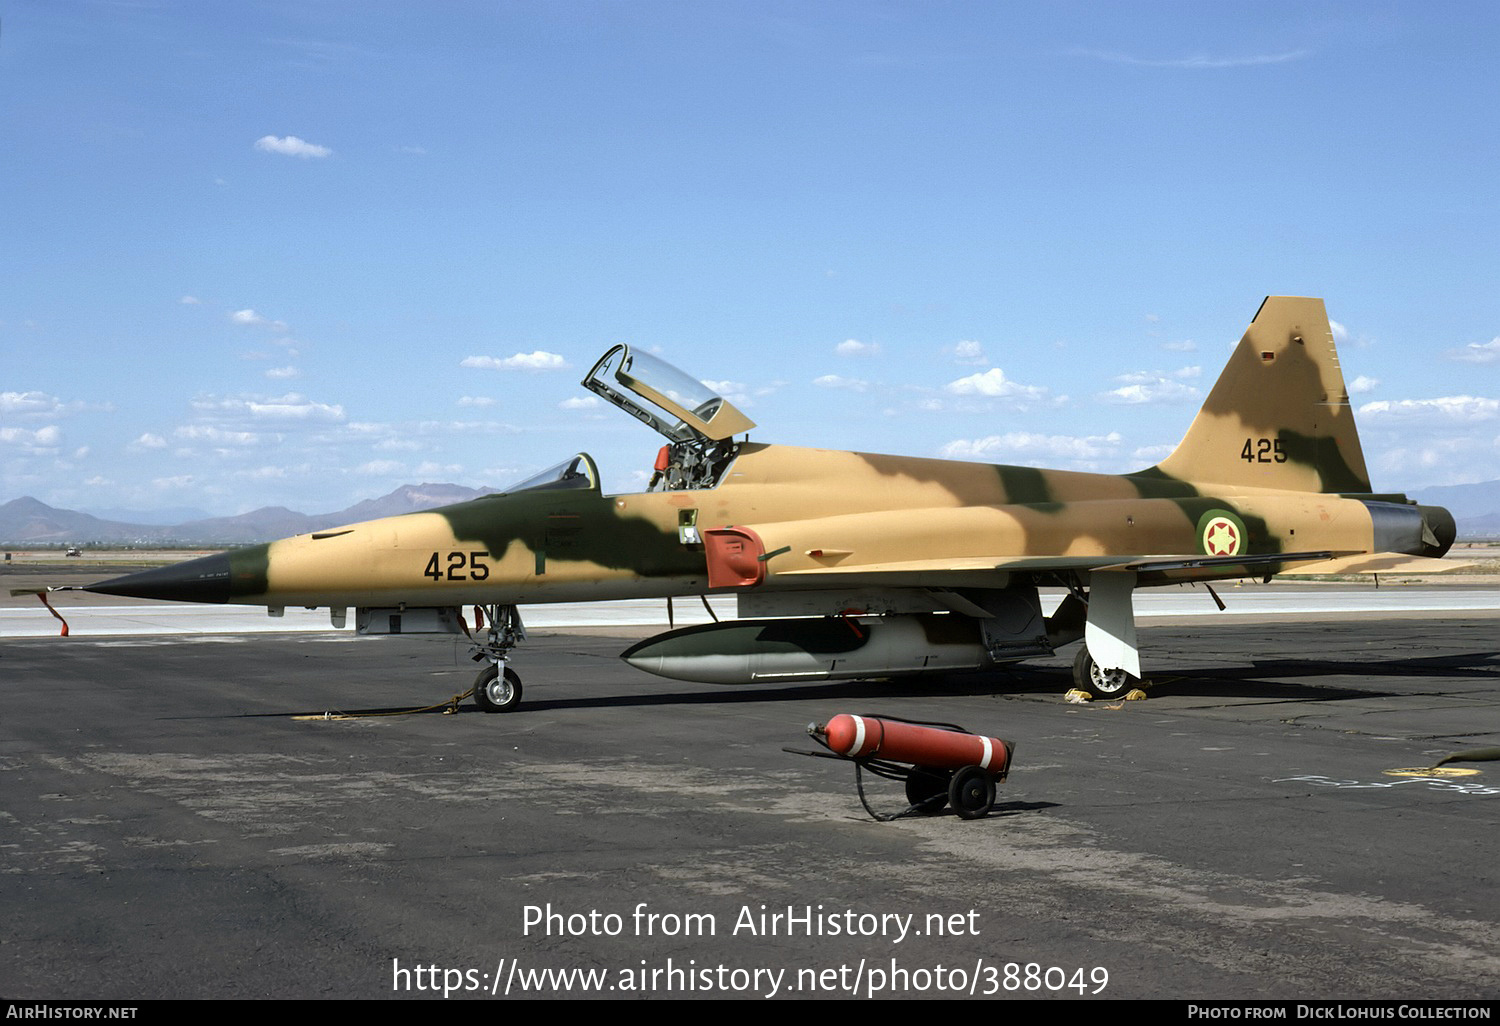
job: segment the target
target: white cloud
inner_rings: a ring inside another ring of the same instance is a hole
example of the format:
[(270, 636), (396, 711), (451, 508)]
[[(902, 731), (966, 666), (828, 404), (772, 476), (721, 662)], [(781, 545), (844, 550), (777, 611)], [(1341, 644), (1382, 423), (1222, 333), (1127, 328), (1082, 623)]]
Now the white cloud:
[(1048, 390), (1044, 387), (1023, 385), (1007, 378), (1002, 369), (996, 367), (948, 383), (944, 389), (953, 395), (1004, 398), (1040, 399), (1046, 396)]
[(287, 379), (299, 377), (301, 373), (298, 368), (291, 366), (275, 368), (268, 369), (265, 373), (265, 377), (273, 379)]
[(1447, 355), (1452, 359), (1464, 362), (1479, 363), (1489, 363), (1500, 361), (1500, 335), (1488, 342), (1484, 343), (1470, 343), (1460, 349), (1449, 351)]
[(1500, 400), (1467, 396), (1455, 396), (1418, 400), (1385, 400), (1369, 402), (1359, 407), (1359, 415), (1374, 419), (1394, 419), (1471, 422), (1492, 420), (1500, 416)]
[(482, 433), (497, 434), (519, 434), (523, 429), (514, 425), (497, 421), (423, 421), (403, 430), (414, 430), (425, 436), (439, 436), (445, 445), (450, 445), (452, 437)]
[(183, 489), (193, 484), (195, 478), (191, 475), (178, 475), (153, 479), (151, 483), (156, 489), (166, 491)]
[(152, 450), (165, 448), (168, 443), (162, 436), (148, 432), (141, 435), (130, 444), (129, 448), (136, 450)]
[(1463, 433), (1446, 437), (1404, 437), (1404, 443), (1374, 454), (1371, 460), (1371, 468), (1377, 479), (1395, 482), (1408, 492), (1424, 485), (1459, 484), (1494, 478), (1492, 469), (1500, 452), (1500, 437), (1489, 437), (1488, 432), (1478, 433)]
[(1362, 394), (1374, 391), (1379, 385), (1379, 379), (1362, 375), (1357, 377), (1352, 381), (1348, 383), (1347, 389), (1350, 394)]
[(1091, 461), (1116, 457), (1122, 436), (1114, 432), (1104, 436), (1088, 436), (1046, 435), (1029, 432), (1011, 432), (969, 440), (956, 440), (943, 446), (941, 453), (944, 458), (959, 459), (993, 458), (1060, 459), (1078, 461)]
[(229, 431), (208, 425), (185, 425), (174, 430), (174, 437), (190, 441), (201, 441), (216, 445), (227, 445), (248, 446), (260, 444), (261, 436), (253, 432)]
[[(751, 388), (747, 384), (730, 380), (713, 380), (701, 379), (701, 383), (715, 394), (727, 400), (731, 403), (743, 409), (751, 408), (755, 405), (751, 396)], [(756, 391), (757, 395), (769, 394), (769, 390), (764, 389)]]
[(1214, 70), (1271, 65), (1296, 61), (1311, 56), (1311, 51), (1301, 50), (1267, 54), (1254, 54), (1241, 57), (1220, 57), (1201, 54), (1183, 58), (1154, 59), (1137, 57), (1125, 53), (1110, 51), (1076, 50), (1077, 55), (1115, 63), (1154, 68), (1189, 70)]
[(1199, 390), (1174, 378), (1191, 377), (1201, 372), (1201, 368), (1183, 368), (1170, 377), (1158, 372), (1134, 372), (1119, 376), (1115, 379), (1123, 383), (1121, 387), (1102, 394), (1105, 401), (1117, 404), (1167, 404), (1197, 400), (1200, 396)]
[(1330, 319), (1329, 324), (1335, 343), (1342, 348), (1351, 347), (1364, 348), (1372, 345), (1372, 340), (1366, 336), (1352, 336), (1348, 328), (1340, 322)]
[(495, 405), (496, 401), (493, 397), (462, 396), (458, 401), (458, 405), (469, 407), (487, 407)]
[(248, 417), (259, 420), (296, 421), (324, 421), (337, 422), (346, 419), (342, 405), (317, 403), (295, 392), (281, 397), (264, 399), (246, 398), (217, 399), (209, 397), (193, 400), (193, 408), (205, 413)]
[(558, 408), (566, 410), (585, 410), (597, 408), (602, 404), (597, 396), (590, 395), (585, 397), (570, 397), (558, 403)]
[(342, 405), (317, 403), (295, 393), (288, 393), (285, 397), (270, 399), (263, 402), (248, 402), (248, 408), (253, 416), (264, 419), (341, 421), (346, 417)]
[(183, 295), (178, 302), (182, 305), (200, 305), (200, 301), (197, 297), (190, 295)]
[(1197, 390), (1165, 379), (1155, 384), (1135, 384), (1121, 387), (1104, 394), (1106, 401), (1132, 405), (1143, 404), (1174, 403), (1198, 398), (1199, 394)]
[(82, 403), (68, 403), (55, 396), (37, 391), (16, 392), (15, 391), (0, 392), (0, 415), (27, 417), (53, 417), (82, 408)]
[(228, 315), (232, 322), (242, 325), (256, 325), (266, 323), (265, 318), (258, 314), (254, 309), (246, 309), (232, 312)]
[(0, 427), (0, 445), (10, 446), (32, 454), (51, 453), (61, 444), (61, 431), (56, 425), (50, 425), (34, 431), (15, 427)]
[(748, 386), (743, 383), (730, 380), (722, 380), (700, 379), (701, 383), (717, 395), (726, 397), (732, 393), (742, 393), (748, 391)]
[(812, 383), (816, 386), (825, 388), (840, 389), (858, 392), (863, 392), (868, 389), (869, 383), (861, 379), (847, 378), (836, 375), (825, 375), (814, 379)]
[(976, 340), (961, 340), (952, 347), (952, 354), (957, 363), (969, 365), (982, 365), (988, 361), (982, 345)]
[(500, 370), (562, 370), (570, 367), (565, 358), (558, 354), (542, 351), (535, 351), (529, 354), (519, 353), (503, 359), (489, 356), (472, 356), (464, 358), (460, 363), (461, 367)]
[(877, 355), (880, 351), (879, 343), (866, 343), (852, 338), (844, 341), (835, 346), (836, 354), (843, 357), (861, 357)]
[(307, 159), (330, 157), (333, 152), (330, 148), (310, 143), (295, 136), (278, 137), (266, 134), (254, 143), (254, 148), (261, 151)]
[(1196, 352), (1198, 347), (1196, 341), (1189, 339), (1175, 341), (1162, 343), (1161, 348), (1168, 351), (1179, 352)]
[(1131, 459), (1140, 465), (1154, 465), (1169, 457), (1176, 447), (1169, 444), (1139, 447), (1132, 451)]
[(567, 369), (569, 365), (564, 357), (558, 354), (538, 350), (528, 354), (516, 354), (502, 362), (508, 369), (543, 370), (558, 370)]

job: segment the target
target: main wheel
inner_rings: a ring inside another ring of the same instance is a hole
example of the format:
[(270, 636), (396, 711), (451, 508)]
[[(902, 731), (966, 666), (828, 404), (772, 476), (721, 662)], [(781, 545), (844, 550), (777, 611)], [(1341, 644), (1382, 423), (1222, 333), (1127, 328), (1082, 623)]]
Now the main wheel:
[(498, 671), (498, 666), (491, 664), (479, 673), (475, 681), (473, 694), (475, 706), (486, 713), (497, 713), (513, 711), (519, 704), (522, 696), (522, 686), (520, 678), (513, 670), (506, 668), (502, 677)]
[(943, 769), (915, 766), (905, 780), (905, 792), (909, 805), (916, 807), (919, 813), (925, 815), (936, 815), (944, 808), (951, 778), (951, 771)]
[(1106, 699), (1120, 697), (1137, 685), (1139, 680), (1122, 669), (1106, 669), (1099, 666), (1085, 646), (1080, 647), (1073, 664), (1073, 677), (1075, 686), (1097, 697)]
[(994, 777), (986, 770), (976, 764), (956, 770), (949, 785), (949, 801), (958, 817), (965, 819), (976, 819), (987, 815), (992, 809), (995, 793)]

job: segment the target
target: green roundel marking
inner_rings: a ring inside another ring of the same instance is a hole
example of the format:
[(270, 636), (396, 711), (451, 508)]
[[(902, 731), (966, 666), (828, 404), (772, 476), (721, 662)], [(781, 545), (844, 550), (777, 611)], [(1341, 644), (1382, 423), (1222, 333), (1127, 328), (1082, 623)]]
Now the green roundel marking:
[(1210, 509), (1200, 517), (1197, 526), (1197, 540), (1200, 553), (1211, 556), (1233, 556), (1247, 553), (1249, 549), (1249, 538), (1244, 522), (1233, 512), (1222, 509)]

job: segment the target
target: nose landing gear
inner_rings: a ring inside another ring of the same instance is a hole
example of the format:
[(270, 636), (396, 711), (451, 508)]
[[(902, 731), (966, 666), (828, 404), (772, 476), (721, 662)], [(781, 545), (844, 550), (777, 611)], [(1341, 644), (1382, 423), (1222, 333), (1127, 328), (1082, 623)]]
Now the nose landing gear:
[(506, 665), (510, 651), (527, 636), (517, 607), (513, 605), (494, 605), (485, 607), (475, 607), (476, 617), (488, 621), (488, 628), (483, 641), (473, 638), (472, 659), (489, 661), (475, 679), (473, 694), (475, 706), (485, 713), (500, 713), (513, 711), (519, 706), (522, 696), (522, 683), (518, 674)]

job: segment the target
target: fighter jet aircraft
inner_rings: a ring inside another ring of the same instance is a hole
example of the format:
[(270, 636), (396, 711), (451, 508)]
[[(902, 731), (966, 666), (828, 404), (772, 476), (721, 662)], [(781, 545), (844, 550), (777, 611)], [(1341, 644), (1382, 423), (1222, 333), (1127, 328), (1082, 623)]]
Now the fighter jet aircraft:
[[(1372, 490), (1324, 306), (1320, 299), (1272, 297), (1264, 301), (1182, 442), (1158, 465), (1130, 474), (1108, 475), (771, 445), (748, 441), (753, 422), (710, 388), (647, 353), (620, 344), (607, 351), (581, 383), (665, 437), (651, 486), (645, 493), (605, 495), (593, 459), (583, 452), (506, 492), (426, 512), (361, 522), (115, 578), (86, 589), (106, 594), (201, 602), (329, 608), (338, 627), (352, 606), (362, 634), (432, 632), (470, 635), (481, 670), (474, 701), (487, 712), (511, 711), (521, 699), (521, 681), (507, 662), (525, 632), (516, 606), (529, 603), (735, 594), (740, 619), (666, 631), (628, 648), (624, 660), (666, 677), (727, 684), (848, 679), (979, 670), (1038, 656), (1083, 639), (1074, 664), (1075, 683), (1101, 697), (1123, 694), (1141, 674), (1131, 595), (1137, 588), (1308, 571), (1437, 570), (1456, 533), (1450, 513)], [(1039, 587), (1066, 592), (1052, 616), (1043, 615)]]

